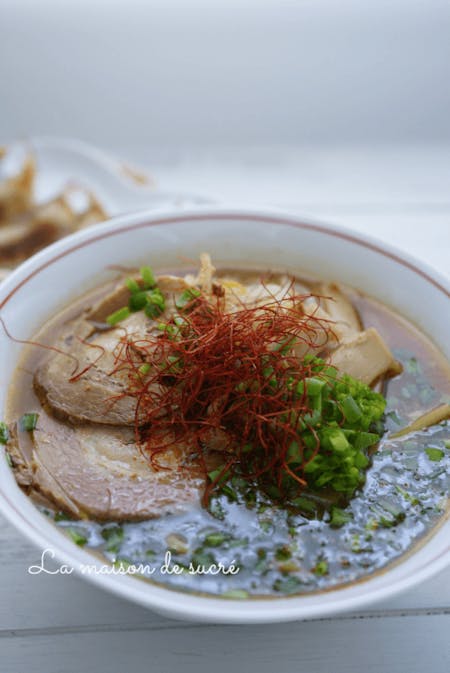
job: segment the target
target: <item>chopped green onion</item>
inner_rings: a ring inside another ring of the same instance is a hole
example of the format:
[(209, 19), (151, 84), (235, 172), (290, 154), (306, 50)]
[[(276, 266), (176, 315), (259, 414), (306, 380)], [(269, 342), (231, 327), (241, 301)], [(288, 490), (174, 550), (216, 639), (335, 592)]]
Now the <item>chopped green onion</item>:
[(54, 521), (57, 522), (63, 521), (67, 521), (71, 520), (71, 517), (66, 513), (61, 511), (54, 513)]
[(224, 484), (221, 488), (222, 493), (226, 495), (231, 501), (238, 501), (238, 496), (235, 490), (226, 484)]
[(9, 439), (9, 431), (7, 426), (5, 422), (0, 422), (0, 444), (6, 445), (8, 443)]
[(274, 352), (280, 352), (283, 356), (287, 353), (294, 343), (296, 338), (289, 336), (283, 339), (280, 343), (276, 343), (273, 347)]
[(278, 579), (274, 582), (273, 587), (274, 591), (286, 594), (292, 594), (298, 591), (303, 584), (303, 582), (298, 576), (292, 575), (285, 579)]
[(302, 496), (296, 498), (292, 500), (292, 504), (296, 507), (301, 511), (307, 512), (309, 514), (315, 513), (317, 509), (316, 504), (311, 500), (306, 497)]
[(363, 453), (359, 451), (354, 456), (354, 464), (356, 468), (362, 469), (366, 468), (369, 464), (369, 460), (367, 456)]
[(271, 377), (274, 372), (274, 368), (270, 366), (269, 367), (265, 367), (262, 371), (263, 376), (266, 378), (267, 378)]
[(141, 276), (144, 282), (145, 289), (153, 289), (156, 285), (156, 281), (152, 270), (150, 266), (143, 266), (140, 270)]
[(144, 291), (139, 291), (134, 293), (130, 295), (128, 306), (131, 312), (136, 312), (142, 310), (146, 306), (148, 302), (148, 294)]
[(367, 521), (367, 522), (365, 525), (365, 529), (368, 531), (373, 531), (377, 529), (378, 527), (378, 523), (376, 519), (372, 517)]
[(341, 408), (345, 418), (348, 422), (352, 424), (360, 420), (362, 416), (362, 412), (360, 408), (351, 395), (349, 395), (343, 399), (341, 403)]
[(130, 313), (130, 309), (128, 307), (124, 307), (119, 309), (111, 314), (106, 318), (106, 321), (109, 325), (114, 326), (120, 322), (124, 320), (129, 317)]
[(189, 288), (183, 291), (183, 293), (176, 299), (175, 303), (176, 307), (180, 310), (184, 308), (188, 305), (195, 299), (201, 295), (201, 291), (194, 287), (193, 288)]
[(395, 487), (398, 492), (402, 495), (402, 497), (413, 505), (417, 505), (420, 504), (420, 500), (413, 496), (407, 491), (397, 484), (396, 483)]
[(328, 564), (325, 560), (321, 560), (319, 561), (318, 561), (313, 569), (313, 571), (316, 575), (321, 576), (328, 574)]
[(425, 453), (427, 454), (429, 460), (435, 462), (437, 462), (441, 460), (444, 456), (444, 452), (440, 449), (432, 447), (429, 447), (425, 449)]
[(360, 432), (357, 436), (354, 443), (355, 447), (359, 450), (363, 450), (368, 448), (372, 446), (378, 442), (380, 438), (378, 434), (365, 432)]
[(126, 573), (128, 569), (132, 567), (132, 565), (127, 559), (121, 558), (117, 558), (113, 563), (114, 568), (115, 568), (121, 572), (122, 572)]
[(353, 519), (352, 513), (344, 510), (336, 506), (331, 506), (331, 517), (329, 523), (330, 526), (334, 528), (339, 528), (341, 527)]
[(395, 410), (392, 410), (386, 414), (386, 417), (391, 419), (392, 421), (398, 425), (402, 425), (402, 421), (399, 416)]
[(151, 368), (149, 363), (143, 363), (139, 368), (138, 370), (141, 375), (146, 375), (150, 371), (150, 367)]
[[(386, 528), (390, 528), (395, 526), (405, 520), (405, 512), (396, 504), (384, 498), (379, 498), (376, 506), (372, 506), (371, 508), (374, 513), (379, 515), (378, 524)], [(380, 516), (380, 507), (389, 516), (385, 516), (382, 512)]]
[(72, 540), (79, 546), (84, 546), (87, 542), (88, 541), (87, 537), (78, 531), (74, 528), (67, 528), (67, 531)]
[(165, 299), (159, 288), (156, 285), (156, 280), (150, 267), (146, 266), (141, 268), (142, 284), (138, 283), (135, 279), (129, 278), (125, 280), (125, 284), (130, 292), (128, 306), (117, 310), (106, 318), (107, 323), (113, 326), (125, 319), (132, 313), (144, 310), (146, 315), (151, 319), (155, 319), (165, 310)]
[(293, 441), (290, 445), (287, 452), (287, 458), (290, 463), (301, 463), (303, 458), (299, 445), (297, 441)]
[(305, 379), (307, 394), (311, 397), (316, 397), (322, 394), (323, 389), (326, 384), (325, 381), (316, 377), (312, 377)]
[(200, 547), (194, 551), (194, 553), (191, 559), (191, 563), (193, 568), (197, 568), (201, 566), (208, 567), (217, 562), (214, 556), (211, 552), (206, 552)]
[(292, 553), (288, 546), (286, 545), (282, 545), (284, 546), (278, 547), (275, 551), (275, 556), (276, 560), (281, 561), (285, 561), (291, 558), (292, 557)]
[(160, 306), (157, 305), (152, 303), (148, 303), (145, 307), (144, 310), (145, 314), (150, 318), (154, 320), (155, 319), (160, 315), (163, 311)]
[(215, 532), (207, 535), (204, 540), (204, 546), (215, 547), (220, 546), (224, 542), (228, 540), (228, 536), (226, 534), (219, 532)]
[(337, 368), (331, 365), (327, 365), (329, 366), (324, 366), (321, 370), (321, 375), (329, 379), (333, 380), (337, 379), (338, 372)]
[(124, 537), (124, 532), (121, 526), (115, 525), (111, 527), (107, 527), (102, 530), (101, 534), (106, 543), (105, 546), (106, 551), (116, 553), (119, 551), (122, 542)]
[(326, 436), (329, 443), (334, 451), (339, 452), (345, 452), (349, 447), (349, 443), (343, 431), (339, 429), (333, 429), (328, 432)]
[(149, 303), (159, 306), (163, 311), (165, 307), (165, 300), (159, 288), (155, 288), (157, 289), (151, 290), (148, 294), (148, 299)]
[(135, 279), (131, 278), (126, 278), (125, 283), (127, 287), (131, 293), (136, 293), (140, 291), (141, 289), (138, 283)]
[(20, 426), (22, 430), (31, 432), (36, 428), (39, 415), (38, 413), (25, 413), (20, 420)]
[(173, 373), (178, 372), (182, 369), (183, 363), (183, 359), (179, 356), (173, 355), (169, 355), (167, 358), (169, 365), (166, 370), (170, 373)]
[(321, 409), (314, 409), (313, 408), (312, 413), (308, 413), (304, 415), (303, 420), (306, 424), (311, 426), (314, 427), (318, 425), (322, 420)]
[(246, 382), (242, 381), (237, 384), (236, 383), (235, 390), (238, 392), (245, 392), (248, 386), (248, 385)]
[(212, 483), (214, 481), (221, 475), (222, 471), (219, 467), (218, 469), (211, 471), (208, 473), (208, 477)]

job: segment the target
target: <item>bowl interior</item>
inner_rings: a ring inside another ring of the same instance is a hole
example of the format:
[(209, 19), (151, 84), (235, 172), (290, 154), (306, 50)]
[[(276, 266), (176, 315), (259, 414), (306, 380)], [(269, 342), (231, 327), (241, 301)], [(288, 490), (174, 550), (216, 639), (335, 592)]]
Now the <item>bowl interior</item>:
[[(282, 269), (294, 272), (304, 271), (315, 276), (347, 283), (382, 301), (406, 317), (427, 333), (446, 356), (450, 358), (450, 319), (448, 285), (435, 273), (384, 245), (354, 236), (349, 231), (307, 223), (295, 218), (274, 214), (216, 210), (163, 216), (144, 213), (121, 218), (63, 240), (40, 253), (19, 268), (0, 288), (1, 316), (11, 335), (18, 339), (27, 339), (56, 311), (72, 299), (114, 275), (111, 265), (128, 265), (151, 264), (155, 269), (194, 266), (200, 252), (208, 251), (217, 265)], [(94, 574), (86, 577), (115, 592), (172, 616), (218, 621), (239, 622), (275, 621), (316, 616), (353, 608), (404, 588), (442, 567), (448, 560), (448, 538), (450, 527), (448, 520), (433, 534), (428, 542), (385, 571), (352, 586), (308, 596), (242, 602), (182, 594), (128, 577)], [(60, 558), (79, 569), (79, 564), (94, 563), (91, 554), (77, 547), (40, 514), (18, 487), (5, 461), (0, 462), (0, 500), (4, 513), (42, 548), (53, 548)], [(6, 393), (23, 345), (7, 337), (0, 329), (0, 407), (4, 407)]]

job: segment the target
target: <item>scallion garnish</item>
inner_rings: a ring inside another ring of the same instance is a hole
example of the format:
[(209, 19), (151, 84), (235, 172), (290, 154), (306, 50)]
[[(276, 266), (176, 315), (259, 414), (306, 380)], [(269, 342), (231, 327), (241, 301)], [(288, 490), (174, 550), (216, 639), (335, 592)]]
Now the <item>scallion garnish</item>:
[(34, 431), (37, 425), (39, 414), (34, 412), (26, 413), (21, 417), (20, 422), (20, 426), (22, 430), (32, 432), (30, 431)]
[(164, 310), (165, 306), (165, 300), (159, 288), (155, 288), (155, 289), (149, 292), (148, 295), (148, 302), (157, 306), (161, 308), (161, 310)]
[(201, 291), (196, 288), (192, 287), (184, 290), (182, 294), (177, 298), (175, 303), (177, 308), (180, 310), (184, 309), (185, 307), (189, 305), (197, 298), (201, 295)]
[(79, 546), (83, 546), (87, 543), (88, 539), (86, 536), (74, 528), (67, 528), (67, 531), (72, 540)]
[(136, 293), (141, 291), (141, 287), (140, 286), (136, 280), (132, 278), (128, 278), (125, 280), (125, 284), (131, 293)]
[(102, 530), (101, 534), (106, 543), (105, 548), (108, 552), (117, 553), (119, 550), (124, 538), (124, 532), (122, 527), (117, 525), (106, 527)]
[(204, 546), (211, 547), (218, 547), (230, 538), (225, 533), (219, 532), (214, 532), (207, 535), (204, 539)]
[(0, 444), (6, 445), (8, 443), (9, 439), (9, 431), (7, 426), (5, 422), (0, 422)]
[(136, 312), (143, 309), (148, 303), (149, 299), (146, 291), (139, 291), (131, 294), (129, 301), (128, 307), (131, 312)]
[(433, 447), (429, 447), (424, 449), (427, 456), (430, 461), (437, 462), (441, 460), (444, 456), (444, 451), (438, 448)]
[(157, 283), (154, 275), (152, 270), (150, 266), (144, 266), (140, 269), (140, 273), (143, 280), (145, 289), (151, 289), (155, 287)]
[(144, 309), (145, 314), (150, 318), (153, 320), (160, 316), (163, 311), (159, 305), (151, 303), (147, 303), (147, 304)]
[(339, 528), (347, 523), (352, 520), (353, 516), (351, 512), (346, 511), (336, 506), (332, 506), (330, 513), (330, 519), (329, 523), (331, 527), (335, 528)]
[(416, 505), (420, 504), (420, 500), (414, 496), (413, 496), (406, 490), (399, 485), (397, 484), (396, 483), (395, 487), (398, 492), (402, 495), (402, 497), (413, 505)]
[(124, 307), (119, 309), (111, 314), (106, 318), (106, 321), (109, 325), (114, 326), (120, 322), (124, 320), (129, 317), (130, 313), (131, 313), (129, 307)]
[(362, 416), (362, 412), (360, 408), (357, 404), (352, 396), (348, 394), (341, 402), (341, 408), (344, 415), (347, 421), (351, 423), (357, 422)]
[(131, 313), (143, 310), (149, 318), (154, 319), (163, 313), (165, 309), (165, 299), (157, 285), (152, 269), (148, 266), (144, 266), (140, 270), (142, 281), (138, 282), (135, 278), (127, 278), (124, 282), (130, 293), (127, 307), (122, 307), (107, 317), (106, 321), (109, 325), (114, 326), (129, 317)]
[(319, 560), (313, 569), (314, 574), (321, 576), (328, 574), (328, 563), (324, 560)]

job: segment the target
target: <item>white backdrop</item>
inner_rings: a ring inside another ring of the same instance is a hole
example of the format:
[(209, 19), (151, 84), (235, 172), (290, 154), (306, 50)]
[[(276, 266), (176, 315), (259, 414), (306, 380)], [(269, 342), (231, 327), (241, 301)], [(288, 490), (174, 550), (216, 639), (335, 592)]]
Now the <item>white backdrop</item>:
[(108, 147), (139, 145), (182, 146), (221, 144), (292, 144), (449, 142), (450, 133), (450, 1), (441, 0), (0, 0), (0, 141), (22, 134), (43, 133), (77, 136)]

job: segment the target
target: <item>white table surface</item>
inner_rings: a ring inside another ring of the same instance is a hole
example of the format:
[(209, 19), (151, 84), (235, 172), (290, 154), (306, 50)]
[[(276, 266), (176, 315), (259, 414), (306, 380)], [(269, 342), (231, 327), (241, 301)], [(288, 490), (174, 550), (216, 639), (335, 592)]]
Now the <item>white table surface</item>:
[[(0, 520), (0, 673), (105, 673), (150, 671), (155, 673), (223, 671), (269, 672), (378, 673), (447, 673), (450, 669), (450, 568), (411, 591), (358, 612), (328, 619), (277, 625), (245, 626), (201, 625), (170, 620), (105, 593), (74, 576), (28, 575), (28, 566), (39, 561), (40, 553), (10, 525)], [(281, 205), (308, 216), (366, 231), (415, 254), (448, 276), (450, 269), (450, 147), (393, 147), (373, 149), (292, 149), (268, 148), (175, 153), (147, 152), (142, 148), (128, 148), (121, 154), (147, 164), (163, 188), (191, 191), (241, 203)]]

